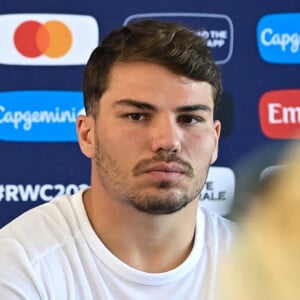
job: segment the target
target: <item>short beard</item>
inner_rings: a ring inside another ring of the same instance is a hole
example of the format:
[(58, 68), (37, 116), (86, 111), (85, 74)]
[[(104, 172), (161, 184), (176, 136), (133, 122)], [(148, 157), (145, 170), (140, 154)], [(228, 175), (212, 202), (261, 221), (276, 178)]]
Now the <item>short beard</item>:
[(128, 202), (133, 207), (137, 210), (141, 212), (154, 215), (171, 214), (181, 210), (198, 197), (201, 191), (201, 189), (198, 190), (192, 196), (185, 195), (178, 199), (172, 199), (172, 195), (166, 199), (152, 194), (144, 194), (139, 198), (129, 196), (125, 197)]
[[(198, 198), (206, 180), (209, 164), (206, 165), (201, 176), (197, 179), (187, 193), (181, 195), (176, 192), (170, 192), (168, 195), (168, 190), (174, 187), (173, 183), (166, 181), (159, 182), (153, 187), (157, 189), (157, 193), (143, 192), (137, 192), (137, 187), (133, 186), (127, 190), (126, 180), (127, 176), (121, 171), (116, 161), (103, 149), (101, 144), (97, 138), (96, 140), (96, 153), (95, 158), (98, 176), (106, 190), (107, 190), (120, 200), (127, 203), (139, 211), (145, 213), (154, 215), (171, 214), (176, 212), (186, 207), (189, 203)], [(195, 176), (192, 166), (177, 156), (178, 154), (158, 152), (152, 159), (140, 161), (133, 169), (133, 176), (136, 177), (142, 174), (147, 167), (151, 164), (159, 161), (170, 162), (175, 162), (181, 166), (185, 172), (187, 177), (193, 180)], [(160, 196), (160, 192), (166, 192), (165, 196)]]
[[(184, 208), (191, 202), (195, 200), (199, 197), (201, 191), (206, 180), (209, 166), (209, 163), (205, 169), (204, 177), (198, 179), (191, 190), (191, 194), (185, 194), (180, 197), (179, 195), (171, 195), (167, 198), (148, 193), (144, 193), (140, 198), (132, 197), (127, 197), (127, 200), (133, 207), (142, 212), (150, 214), (171, 214), (176, 212)], [(162, 162), (175, 162), (180, 165), (188, 178), (193, 179), (195, 176), (194, 171), (191, 165), (183, 160), (175, 153), (171, 153), (160, 151), (151, 159), (147, 160), (142, 160), (134, 167), (133, 171), (133, 175), (136, 176), (142, 175), (147, 168), (153, 163), (161, 161)], [(167, 181), (161, 181), (156, 184), (155, 188), (162, 191), (167, 190), (173, 187), (173, 184)]]
[[(163, 197), (152, 193), (146, 193), (138, 194), (134, 192), (126, 195), (122, 198), (129, 203), (133, 207), (137, 210), (141, 212), (154, 215), (171, 214), (180, 211), (190, 203), (195, 200), (200, 198), (199, 197), (202, 189), (205, 183), (208, 174), (208, 170), (210, 165), (208, 164), (205, 168), (202, 176), (200, 176), (190, 189), (188, 193), (181, 195), (171, 194), (167, 196)], [(174, 185), (167, 181), (160, 181), (154, 187), (162, 192), (172, 188)], [(192, 170), (187, 177), (194, 177)]]

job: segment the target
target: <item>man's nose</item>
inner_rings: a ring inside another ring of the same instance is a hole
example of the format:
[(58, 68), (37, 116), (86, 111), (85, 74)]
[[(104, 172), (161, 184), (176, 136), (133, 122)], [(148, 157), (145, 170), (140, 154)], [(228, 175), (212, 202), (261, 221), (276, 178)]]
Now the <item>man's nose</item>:
[(165, 151), (177, 153), (181, 151), (182, 134), (182, 130), (176, 120), (171, 117), (162, 116), (155, 121), (152, 125), (150, 132), (150, 140), (153, 153), (164, 150)]

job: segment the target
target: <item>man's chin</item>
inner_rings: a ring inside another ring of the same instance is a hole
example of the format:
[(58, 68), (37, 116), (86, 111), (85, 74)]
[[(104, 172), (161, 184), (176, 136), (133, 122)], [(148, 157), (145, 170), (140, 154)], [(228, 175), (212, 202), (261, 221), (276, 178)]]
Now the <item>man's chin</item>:
[(132, 201), (131, 204), (135, 209), (141, 212), (154, 215), (158, 215), (171, 214), (175, 213), (181, 210), (187, 206), (192, 200), (193, 199), (185, 198), (178, 201), (170, 201), (170, 199), (166, 199), (165, 201), (159, 200), (161, 201), (153, 201), (155, 200), (149, 201), (150, 200), (144, 201)]

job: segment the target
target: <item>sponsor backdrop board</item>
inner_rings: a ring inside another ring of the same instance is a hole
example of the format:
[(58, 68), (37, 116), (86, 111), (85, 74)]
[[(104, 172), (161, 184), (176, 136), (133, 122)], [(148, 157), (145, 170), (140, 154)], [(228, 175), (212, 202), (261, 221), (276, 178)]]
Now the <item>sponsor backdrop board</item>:
[(250, 189), (270, 170), (276, 170), (277, 158), (285, 146), (299, 139), (300, 107), (300, 2), (295, 0), (262, 1), (198, 1), (192, 0), (178, 1), (123, 1), (119, 0), (103, 1), (90, 0), (84, 1), (15, 1), (1, 1), (0, 8), (0, 181), (0, 227), (28, 209), (49, 201), (56, 195), (63, 193), (73, 193), (89, 184), (90, 163), (79, 151), (75, 129), (76, 116), (84, 109), (81, 90), (83, 69), (90, 53), (107, 33), (115, 27), (143, 18), (155, 18), (183, 23), (205, 37), (215, 59), (220, 66), (224, 84), (223, 100), (218, 116), (223, 122), (219, 159), (211, 168), (201, 195), (201, 204), (230, 218), (234, 216), (233, 212), (245, 204)]

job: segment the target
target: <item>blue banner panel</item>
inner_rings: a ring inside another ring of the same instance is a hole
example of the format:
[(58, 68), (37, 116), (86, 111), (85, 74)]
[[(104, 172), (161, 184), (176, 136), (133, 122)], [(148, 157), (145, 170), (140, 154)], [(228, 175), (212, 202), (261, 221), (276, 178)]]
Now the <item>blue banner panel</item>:
[(263, 16), (258, 23), (257, 32), (258, 47), (260, 55), (265, 61), (273, 63), (300, 64), (300, 13), (283, 13), (281, 14), (272, 14)]
[(76, 141), (77, 137), (75, 128), (76, 120), (78, 114), (84, 114), (83, 103), (83, 97), (81, 92), (71, 91), (12, 91), (0, 93), (0, 140), (19, 142), (21, 141), (32, 142), (49, 142)]

